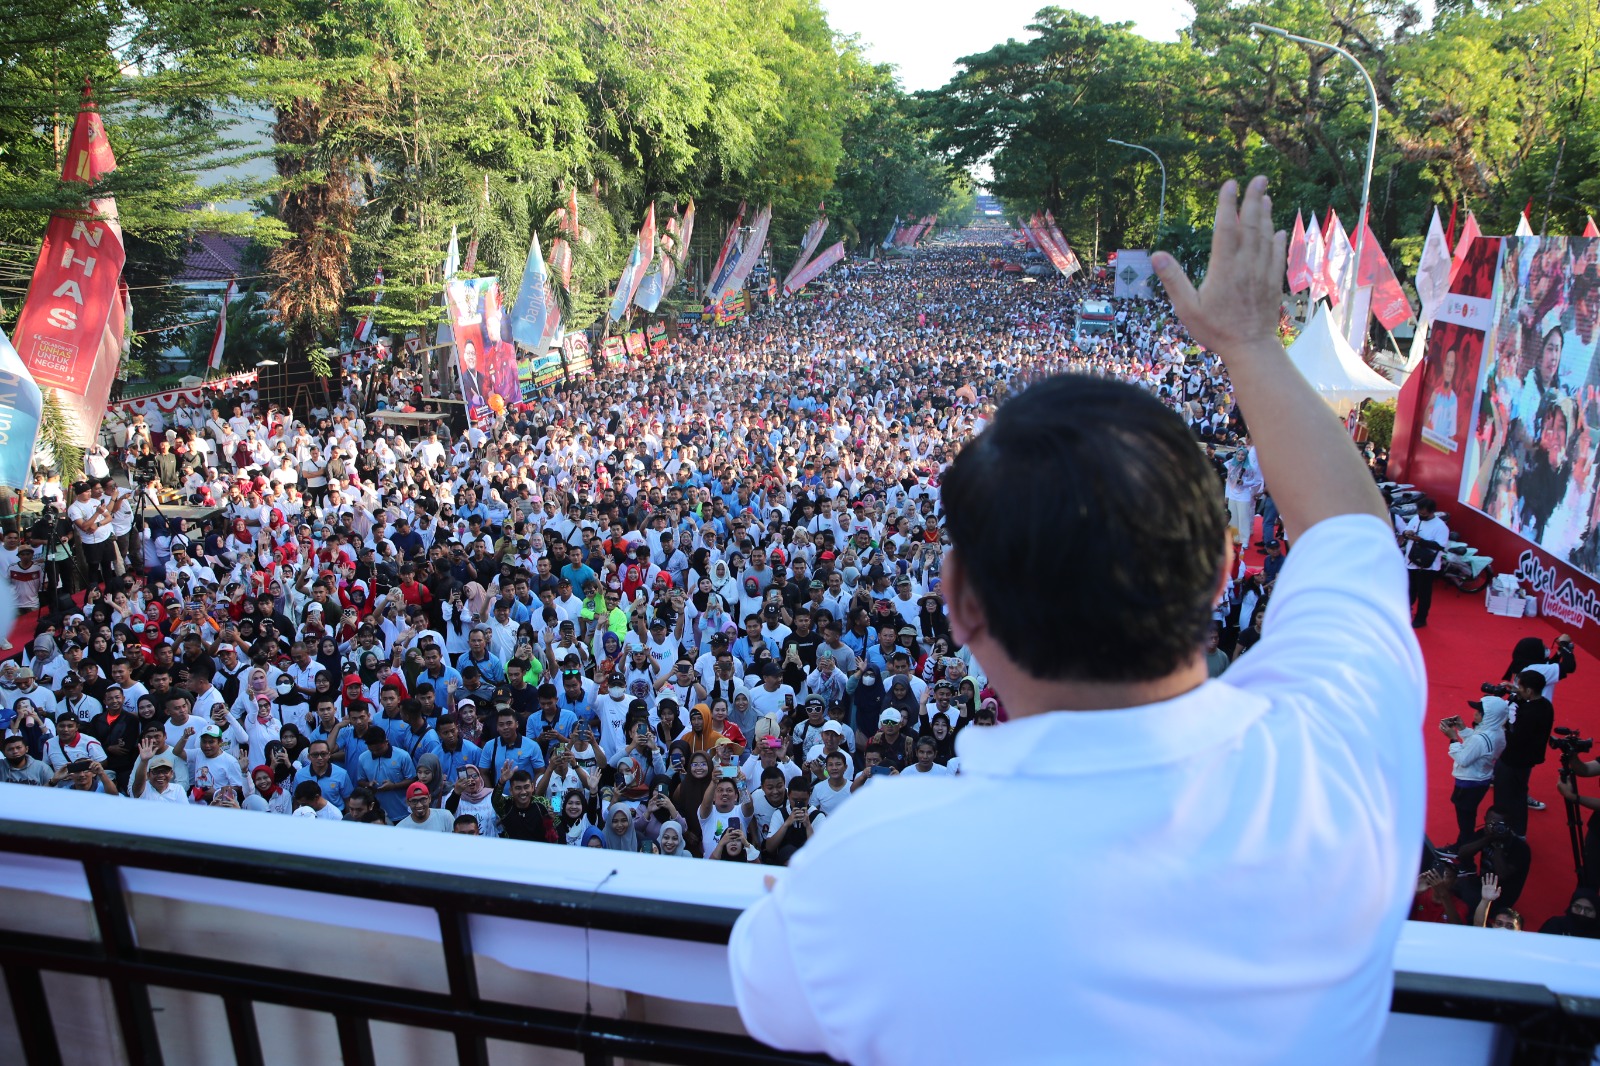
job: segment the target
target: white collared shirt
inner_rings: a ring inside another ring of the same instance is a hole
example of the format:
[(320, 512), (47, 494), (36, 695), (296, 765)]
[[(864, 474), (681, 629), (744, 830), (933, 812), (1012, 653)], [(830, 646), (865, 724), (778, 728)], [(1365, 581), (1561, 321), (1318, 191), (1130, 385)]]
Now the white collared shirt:
[[(1386, 525), (1372, 516), (1340, 516), (1301, 535), (1282, 572), (1258, 646), (1224, 675), (1170, 701), (1122, 710), (1050, 713), (960, 733), (961, 775), (908, 784), (888, 777), (859, 792), (795, 858), (775, 889), (740, 917), (729, 944), (732, 979), (745, 1026), (767, 1044), (863, 1062), (1169, 1061), (1177, 1048), (1211, 1062), (1353, 1063), (1371, 1059), (1389, 1014), (1394, 944), (1411, 901), (1423, 831), (1424, 777), (1420, 724), (1425, 698), (1424, 666), (1410, 624), (1403, 562)], [(937, 949), (864, 956), (838, 935), (838, 913), (859, 898), (901, 899), (929, 884), (974, 904), (942, 916)], [(936, 1013), (904, 1009), (906, 987), (962, 987), (975, 993), (944, 1000)]]

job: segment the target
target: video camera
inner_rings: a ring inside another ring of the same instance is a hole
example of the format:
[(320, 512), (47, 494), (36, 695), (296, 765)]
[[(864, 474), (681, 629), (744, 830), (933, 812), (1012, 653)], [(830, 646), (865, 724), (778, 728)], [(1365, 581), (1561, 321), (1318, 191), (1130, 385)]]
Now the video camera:
[(1576, 756), (1587, 753), (1593, 748), (1594, 742), (1593, 738), (1583, 738), (1578, 735), (1578, 731), (1567, 727), (1555, 726), (1553, 730), (1554, 735), (1547, 739), (1550, 749), (1561, 753), (1563, 757)]
[(158, 475), (156, 464), (156, 459), (154, 455), (145, 455), (137, 459), (132, 473), (134, 481), (141, 486), (148, 484), (156, 479)]

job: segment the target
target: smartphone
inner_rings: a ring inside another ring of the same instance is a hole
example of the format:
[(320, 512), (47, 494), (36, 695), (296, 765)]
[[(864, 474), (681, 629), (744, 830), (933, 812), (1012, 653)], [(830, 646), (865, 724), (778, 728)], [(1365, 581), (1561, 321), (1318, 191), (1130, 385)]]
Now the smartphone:
[(721, 768), (721, 776), (728, 779), (733, 779), (737, 777), (738, 773), (738, 767), (730, 765)]
[(742, 820), (737, 816), (729, 817), (728, 824), (728, 830), (738, 830), (742, 828)]

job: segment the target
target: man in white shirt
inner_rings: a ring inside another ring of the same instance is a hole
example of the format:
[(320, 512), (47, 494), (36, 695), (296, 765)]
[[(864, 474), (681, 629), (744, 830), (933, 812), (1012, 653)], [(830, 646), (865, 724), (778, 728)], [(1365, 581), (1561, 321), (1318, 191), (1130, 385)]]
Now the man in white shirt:
[(1435, 577), (1442, 567), (1444, 551), (1450, 541), (1447, 523), (1436, 512), (1435, 503), (1431, 498), (1425, 497), (1418, 501), (1416, 513), (1401, 522), (1400, 537), (1404, 548), (1409, 582), (1409, 600), (1414, 606), (1413, 628), (1425, 628), (1430, 610)]
[[(768, 1044), (860, 1062), (1163, 1061), (1181, 1055), (1229, 1064), (1368, 1062), (1388, 1019), (1395, 943), (1415, 888), (1423, 826), (1423, 666), (1403, 597), (1403, 568), (1383, 501), (1340, 423), (1285, 357), (1277, 333), (1286, 248), (1257, 177), (1238, 211), (1235, 183), (1222, 186), (1208, 272), (1198, 294), (1168, 254), (1153, 259), (1180, 318), (1197, 341), (1223, 356), (1294, 548), (1280, 576), (1261, 641), (1221, 679), (1208, 680), (1201, 648), (1216, 593), (1232, 567), (1212, 470), (1181, 419), (1138, 387), (1091, 377), (1049, 377), (1007, 402), (946, 470), (941, 489), (952, 543), (941, 573), (953, 638), (979, 656), (1011, 720), (960, 734), (961, 775), (906, 784), (903, 773), (859, 792), (736, 925), (728, 947), (735, 994), (746, 1029)], [(932, 883), (951, 898), (992, 898), (1000, 905), (952, 912), (940, 921), (947, 943), (984, 945), (983, 951), (866, 955), (838, 934), (838, 915), (859, 898), (905, 898)], [(1050, 824), (1051, 848), (1018, 850), (1013, 834), (993, 832), (994, 810), (1074, 812)], [(932, 1012), (905, 1010), (905, 988), (959, 986), (972, 991)], [(1152, 604), (1140, 559), (1163, 558), (1162, 597)], [(1063, 645), (1059, 634), (1093, 630), (1092, 650)], [(1031, 590), (1071, 586), (1077, 602), (1029, 596)]]

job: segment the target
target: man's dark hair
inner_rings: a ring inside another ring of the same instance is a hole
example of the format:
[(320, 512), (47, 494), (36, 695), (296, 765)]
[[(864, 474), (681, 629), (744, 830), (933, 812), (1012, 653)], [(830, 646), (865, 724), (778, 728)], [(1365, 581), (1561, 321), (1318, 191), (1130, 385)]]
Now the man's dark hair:
[(292, 798), (294, 804), (301, 805), (313, 802), (321, 793), (320, 787), (315, 781), (307, 780), (295, 786)]
[(462, 814), (457, 816), (453, 823), (453, 827), (458, 830), (463, 828), (470, 827), (476, 832), (479, 827), (478, 819), (474, 816), (470, 814)]
[[(950, 537), (995, 638), (1017, 664), (1038, 678), (1107, 682), (1147, 681), (1167, 676), (1187, 662), (1203, 641), (1224, 562), (1225, 517), (1213, 470), (1183, 420), (1143, 390), (1117, 381), (1062, 374), (1037, 383), (1002, 405), (990, 427), (966, 444), (944, 475), (941, 491)], [(1039, 588), (1073, 590), (1061, 599), (1032, 595)]]
[(1542, 694), (1546, 686), (1546, 677), (1538, 671), (1530, 670), (1524, 670), (1517, 675), (1517, 680), (1520, 685), (1535, 693)]

